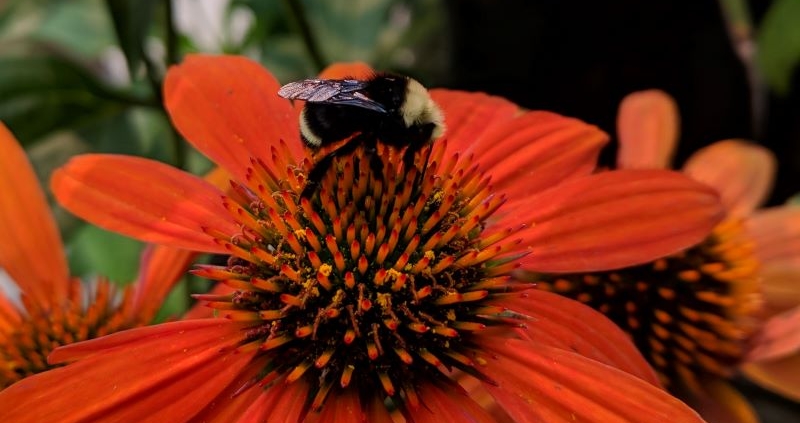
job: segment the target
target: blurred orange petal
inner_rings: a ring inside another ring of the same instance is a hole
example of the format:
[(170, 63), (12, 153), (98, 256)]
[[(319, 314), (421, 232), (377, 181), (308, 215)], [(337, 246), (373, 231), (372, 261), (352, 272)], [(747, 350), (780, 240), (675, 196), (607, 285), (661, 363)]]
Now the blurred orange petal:
[(260, 158), (266, 163), (272, 163), (270, 146), (278, 146), (280, 141), (284, 141), (294, 161), (304, 156), (303, 145), (299, 139), (299, 129), (296, 112), (288, 101), (278, 96), (279, 83), (268, 71), (255, 61), (239, 56), (188, 55), (182, 63), (169, 69), (164, 86), (165, 105), (177, 129), (194, 146), (241, 181), (245, 180), (246, 169), (250, 166), (250, 158)]
[(763, 281), (762, 285), (765, 302), (765, 313), (768, 317), (791, 309), (800, 304), (800, 268), (794, 267), (767, 266), (762, 269), (761, 274)]
[(747, 400), (734, 388), (728, 383), (721, 379), (716, 379), (712, 380), (703, 380), (701, 387), (704, 391), (686, 395), (688, 396), (687, 403), (699, 412), (708, 423), (758, 423), (759, 419)]
[(800, 365), (800, 355), (797, 354), (792, 356), (776, 360), (745, 364), (741, 369), (744, 375), (751, 381), (766, 389), (798, 402), (800, 402)]
[(608, 422), (616, 421), (659, 422), (671, 421), (682, 422), (703, 422), (699, 415), (680, 401), (661, 389), (635, 376), (569, 351), (514, 339), (486, 346), (494, 353), (492, 358), (487, 357), (484, 367), (499, 386), (487, 383), (483, 384), (512, 418), (518, 423), (528, 422), (585, 421)]
[(617, 117), (617, 128), (619, 143), (617, 162), (618, 168), (629, 169), (659, 169), (668, 168), (679, 136), (679, 122), (680, 118), (677, 106), (674, 99), (668, 94), (660, 90), (652, 90), (635, 92), (626, 96), (620, 104)]
[(598, 128), (578, 120), (547, 112), (537, 111), (526, 113), (505, 124), (497, 125), (471, 147), (482, 169), (491, 169), (492, 182), (496, 190), (507, 194), (510, 200), (523, 199), (540, 191), (576, 177), (587, 175), (594, 171), (600, 150), (607, 141), (608, 136)]
[(367, 64), (363, 62), (340, 62), (332, 64), (323, 70), (319, 75), (319, 79), (357, 79), (362, 80), (367, 79), (375, 75), (375, 70)]
[(444, 114), (446, 129), (442, 139), (448, 140), (445, 158), (457, 153), (464, 157), (474, 154), (479, 156), (482, 149), (475, 146), (482, 145), (481, 140), (491, 129), (502, 126), (512, 120), (519, 112), (518, 106), (503, 98), (485, 94), (441, 89), (434, 89), (430, 91), (432, 99), (439, 105)]
[[(222, 349), (232, 347), (238, 338), (231, 335), (236, 333), (236, 327), (228, 321), (206, 319), (171, 323), (129, 330), (140, 336), (132, 337), (126, 332), (120, 333), (126, 342), (112, 340), (117, 334), (89, 341), (99, 346), (107, 339), (118, 347), (99, 352), (87, 359), (24, 379), (2, 391), (5, 406), (3, 412), (5, 420), (23, 423), (44, 421), (145, 422), (183, 421), (183, 416), (195, 414), (198, 405), (210, 402), (240, 371), (252, 357), (253, 353), (234, 353)], [(103, 401), (86, 402), (86, 397), (103, 397)], [(47, 407), (35, 407), (36, 402), (47, 403)], [(74, 386), (80, 389), (64, 389), (64, 386)], [(126, 406), (135, 401), (136, 407)]]
[(221, 199), (222, 192), (202, 179), (159, 162), (136, 157), (108, 155), (84, 155), (74, 158), (53, 174), (51, 185), (57, 199), (65, 208), (99, 226), (141, 240), (191, 250), (225, 253), (225, 248), (213, 242), (212, 237), (202, 232), (201, 224), (220, 230), (236, 232), (238, 226), (230, 218), (230, 213), (223, 207)]
[(521, 332), (532, 341), (542, 344), (575, 352), (593, 360), (615, 367), (632, 374), (655, 385), (661, 386), (656, 374), (626, 334), (619, 330), (618, 326), (599, 312), (578, 302), (554, 293), (533, 289), (517, 295), (510, 295), (495, 303), (532, 318)]
[(528, 223), (529, 229), (519, 233), (530, 254), (520, 260), (524, 268), (539, 272), (577, 272), (605, 270), (646, 262), (678, 251), (702, 240), (721, 219), (723, 214), (716, 193), (708, 187), (676, 172), (656, 170), (624, 170), (601, 173), (573, 180), (541, 193), (527, 202), (520, 202), (516, 210), (511, 210), (498, 225), (502, 227)]
[(752, 340), (753, 347), (748, 353), (745, 359), (748, 361), (768, 361), (783, 357), (800, 352), (800, 305), (793, 309), (770, 318), (765, 324), (760, 327), (758, 332)]
[(133, 319), (140, 318), (152, 318), (158, 311), (166, 297), (178, 281), (186, 274), (187, 270), (199, 253), (193, 251), (168, 247), (149, 245), (142, 254), (139, 267), (140, 271), (134, 287), (133, 307), (129, 309), (129, 317)]
[(751, 143), (739, 140), (727, 140), (717, 142), (694, 153), (684, 166), (684, 172), (697, 180), (708, 184), (719, 191), (723, 204), (731, 215), (737, 217), (747, 216), (757, 207), (763, 203), (772, 187), (777, 166), (775, 158), (768, 149)]
[(59, 232), (44, 194), (27, 156), (10, 131), (0, 122), (0, 205), (0, 264), (22, 291), (40, 305), (56, 305), (67, 297), (69, 272)]
[(800, 206), (783, 206), (757, 211), (746, 220), (747, 229), (755, 244), (756, 255), (762, 262), (771, 266), (787, 268), (794, 268), (800, 270)]
[(0, 334), (7, 333), (16, 328), (21, 319), (19, 311), (4, 295), (0, 295)]

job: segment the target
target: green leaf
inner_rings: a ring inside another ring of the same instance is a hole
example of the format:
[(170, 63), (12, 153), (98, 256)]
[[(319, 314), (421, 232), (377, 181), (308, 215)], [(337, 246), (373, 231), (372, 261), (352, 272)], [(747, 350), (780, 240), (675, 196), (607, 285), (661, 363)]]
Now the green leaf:
[(151, 100), (134, 93), (107, 87), (79, 65), (58, 57), (35, 55), (0, 57), (0, 119), (6, 123), (24, 144), (57, 130), (79, 128), (93, 122), (122, 112), (132, 105), (148, 105)]
[(105, 276), (114, 281), (124, 284), (134, 281), (138, 273), (139, 257), (143, 244), (134, 240), (99, 228), (91, 225), (85, 225), (77, 231), (68, 244), (68, 257), (72, 273), (83, 277), (100, 276)]
[(38, 138), (58, 128), (71, 127), (99, 109), (113, 107), (113, 104), (102, 100), (92, 93), (93, 82), (87, 73), (75, 65), (64, 60), (53, 57), (0, 57), (0, 96), (3, 100), (0, 104), (0, 119), (6, 122), (23, 142)]
[(111, 15), (118, 42), (126, 57), (129, 71), (131, 75), (136, 75), (142, 62), (143, 44), (153, 18), (155, 7), (159, 2), (158, 0), (106, 0)]
[(114, 45), (114, 35), (109, 18), (101, 0), (84, 0), (54, 1), (50, 0), (43, 8), (45, 15), (43, 20), (31, 35), (32, 39), (46, 44), (59, 46), (59, 50), (65, 51), (86, 59), (96, 59), (109, 47)]
[(166, 162), (170, 160), (172, 146), (170, 142), (171, 132), (169, 125), (164, 115), (155, 110), (136, 107), (132, 107), (118, 110), (103, 116), (76, 129), (76, 133), (90, 146), (94, 152), (124, 154), (142, 156)]
[(766, 80), (773, 90), (780, 94), (786, 94), (790, 89), (792, 75), (800, 60), (800, 0), (776, 0), (770, 7), (762, 21), (757, 40), (759, 50), (758, 59)]

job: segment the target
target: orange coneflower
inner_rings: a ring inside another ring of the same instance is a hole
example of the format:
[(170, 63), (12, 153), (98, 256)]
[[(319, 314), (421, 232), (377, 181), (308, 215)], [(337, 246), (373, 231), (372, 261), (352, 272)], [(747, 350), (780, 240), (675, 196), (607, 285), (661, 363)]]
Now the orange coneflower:
[[(374, 175), (362, 149), (338, 158), (309, 201), (299, 196), (312, 163), (299, 138), (296, 108), (276, 95), (279, 83), (256, 63), (241, 57), (191, 56), (168, 72), (165, 88), (166, 105), (176, 126), (189, 141), (232, 175), (230, 196), (193, 176), (163, 164), (135, 157), (92, 155), (75, 158), (52, 179), (58, 198), (68, 209), (104, 227), (147, 240), (231, 256), (226, 266), (201, 266), (194, 272), (232, 287), (233, 293), (201, 296), (223, 318), (183, 321), (131, 330), (55, 351), (49, 360), (74, 363), (27, 380), (0, 395), (9, 406), (4, 417), (14, 421), (151, 421), (367, 422), (515, 421), (700, 421), (694, 412), (659, 388), (653, 372), (621, 331), (598, 313), (574, 301), (534, 289), (514, 277), (516, 268), (555, 271), (599, 270), (649, 260), (698, 241), (719, 219), (721, 209), (712, 191), (677, 173), (662, 171), (626, 171), (591, 174), (605, 134), (585, 123), (546, 112), (521, 112), (515, 104), (484, 94), (437, 90), (432, 93), (444, 112), (449, 133), (419, 154), (415, 165), (404, 170), (400, 152), (379, 148), (383, 176)], [(479, 403), (457, 383), (466, 376), (478, 381), (493, 403)], [(343, 67), (323, 76), (363, 75), (364, 68)], [(80, 390), (62, 390), (69, 383), (79, 384)]]
[[(719, 141), (695, 153), (685, 164), (684, 173), (717, 189), (726, 208), (726, 219), (700, 243), (682, 252), (656, 260), (651, 263), (610, 272), (587, 274), (555, 275), (542, 283), (542, 287), (579, 300), (600, 310), (628, 332), (667, 386), (697, 408), (707, 420), (719, 422), (753, 422), (758, 420), (747, 401), (725, 381), (742, 367), (753, 380), (795, 399), (800, 399), (800, 355), (800, 284), (800, 207), (785, 206), (766, 210), (756, 210), (769, 193), (775, 169), (775, 160), (766, 148), (738, 140)], [(650, 90), (631, 94), (623, 100), (618, 117), (619, 142), (618, 167), (623, 168), (667, 168), (678, 136), (678, 111), (673, 99), (662, 91)], [(760, 323), (768, 316), (776, 316), (765, 324)]]
[(0, 123), (0, 232), (0, 267), (6, 271), (20, 291), (22, 301), (18, 302), (0, 294), (0, 390), (26, 377), (56, 367), (47, 363), (46, 357), (57, 347), (146, 324), (153, 318), (169, 289), (182, 275), (194, 254), (187, 251), (164, 247), (148, 248), (142, 258), (139, 280), (127, 289), (119, 289), (104, 278), (94, 281), (88, 290), (79, 279), (69, 276), (64, 250), (56, 224), (27, 157), (9, 130)]

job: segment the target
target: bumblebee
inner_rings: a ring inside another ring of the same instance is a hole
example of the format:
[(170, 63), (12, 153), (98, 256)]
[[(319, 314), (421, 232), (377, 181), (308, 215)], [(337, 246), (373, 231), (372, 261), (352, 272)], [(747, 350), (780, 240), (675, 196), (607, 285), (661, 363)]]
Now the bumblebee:
[(370, 157), (370, 166), (375, 175), (382, 175), (382, 163), (375, 153), (378, 142), (400, 149), (405, 148), (403, 159), (406, 169), (413, 165), (415, 153), (444, 133), (443, 114), (426, 89), (414, 79), (400, 75), (381, 73), (364, 80), (346, 79), (339, 80), (325, 79), (308, 79), (289, 83), (280, 88), (278, 94), (283, 98), (307, 101), (300, 117), (300, 134), (303, 141), (308, 147), (314, 150), (351, 137), (349, 141), (330, 153), (320, 158), (308, 174), (307, 184), (302, 193), (302, 197), (309, 197), (332, 164), (335, 156), (353, 153), (362, 144)]

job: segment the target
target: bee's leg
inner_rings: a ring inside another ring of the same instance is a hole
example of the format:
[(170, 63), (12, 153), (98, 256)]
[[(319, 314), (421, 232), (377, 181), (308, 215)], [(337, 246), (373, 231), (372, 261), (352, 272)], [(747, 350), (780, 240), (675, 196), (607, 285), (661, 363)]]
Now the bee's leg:
[(370, 169), (372, 173), (373, 179), (378, 180), (384, 180), (383, 175), (384, 167), (383, 162), (379, 156), (377, 152), (377, 141), (374, 137), (364, 141), (366, 155), (369, 157), (369, 161)]
[(356, 136), (345, 144), (320, 159), (309, 172), (307, 176), (307, 182), (301, 194), (301, 198), (310, 198), (325, 175), (327, 171), (331, 169), (335, 157), (353, 153), (362, 142), (362, 137)]
[(327, 171), (331, 166), (336, 152), (333, 152), (326, 155), (316, 162), (313, 168), (307, 173), (306, 182), (301, 194), (301, 198), (310, 198), (318, 186)]

